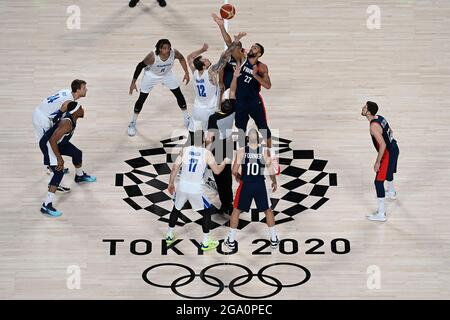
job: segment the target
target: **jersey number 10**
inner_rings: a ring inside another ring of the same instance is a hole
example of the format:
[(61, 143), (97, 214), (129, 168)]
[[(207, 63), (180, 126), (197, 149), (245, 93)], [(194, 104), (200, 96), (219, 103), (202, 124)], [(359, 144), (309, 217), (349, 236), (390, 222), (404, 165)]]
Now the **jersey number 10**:
[(251, 175), (255, 176), (259, 174), (259, 167), (258, 163), (248, 163), (247, 166), (247, 175)]

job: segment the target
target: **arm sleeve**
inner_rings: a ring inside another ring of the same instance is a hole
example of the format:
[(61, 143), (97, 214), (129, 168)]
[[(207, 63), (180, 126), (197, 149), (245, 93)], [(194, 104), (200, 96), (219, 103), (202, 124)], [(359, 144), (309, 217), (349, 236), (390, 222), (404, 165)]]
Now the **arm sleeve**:
[(133, 79), (137, 79), (139, 76), (143, 68), (144, 69), (146, 66), (147, 65), (143, 62), (145, 61), (141, 61), (136, 67), (133, 77)]

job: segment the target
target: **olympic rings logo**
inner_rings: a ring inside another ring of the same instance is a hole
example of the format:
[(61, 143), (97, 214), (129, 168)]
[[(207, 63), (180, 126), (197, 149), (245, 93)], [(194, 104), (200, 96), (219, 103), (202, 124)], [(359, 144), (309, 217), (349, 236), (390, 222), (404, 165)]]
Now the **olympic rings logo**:
[[(305, 267), (294, 263), (282, 262), (278, 262), (267, 265), (263, 267), (255, 274), (248, 267), (235, 263), (217, 263), (206, 267), (198, 274), (191, 268), (182, 264), (176, 263), (163, 263), (154, 265), (144, 270), (142, 277), (145, 282), (150, 285), (161, 288), (170, 288), (172, 292), (183, 298), (190, 299), (205, 299), (212, 298), (222, 293), (226, 287), (234, 294), (239, 297), (249, 299), (263, 299), (272, 297), (278, 294), (284, 288), (294, 287), (299, 286), (305, 283), (310, 279), (311, 275), (310, 271)], [(270, 268), (279, 265), (287, 266), (291, 266), (301, 270), (304, 275), (303, 280), (290, 284), (284, 284), (278, 279), (273, 276), (263, 273)], [(150, 280), (148, 276), (149, 272), (155, 269), (172, 266), (179, 267), (186, 270), (188, 274), (173, 280), (171, 284), (159, 284)], [(264, 284), (275, 288), (273, 292), (265, 295), (257, 296), (244, 295), (236, 290), (236, 288), (243, 286), (251, 281), (255, 276)], [(205, 283), (213, 287), (217, 288), (216, 292), (203, 296), (190, 296), (180, 292), (178, 288), (183, 287), (194, 281), (198, 277)], [(235, 278), (226, 284), (220, 279), (206, 273), (217, 266), (234, 266), (243, 269), (246, 273)]]

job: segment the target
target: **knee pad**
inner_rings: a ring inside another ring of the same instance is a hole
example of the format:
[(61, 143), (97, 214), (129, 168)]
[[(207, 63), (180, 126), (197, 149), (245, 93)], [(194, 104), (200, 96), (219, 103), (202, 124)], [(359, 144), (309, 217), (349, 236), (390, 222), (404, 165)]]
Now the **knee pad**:
[(76, 149), (72, 157), (72, 162), (75, 166), (83, 164), (82, 163), (82, 151), (78, 149)]
[(54, 186), (58, 187), (61, 182), (63, 178), (64, 174), (63, 170), (58, 171), (56, 170), (56, 166), (50, 166), (51, 171), (52, 169), (53, 175), (51, 179), (49, 184), (50, 186)]
[(136, 113), (140, 113), (143, 107), (145, 101), (148, 96), (149, 93), (143, 93), (141, 92), (138, 99), (135, 104), (134, 111)]
[(184, 110), (187, 108), (186, 103), (186, 101), (183, 94), (182, 93), (180, 87), (177, 88), (170, 91), (175, 95), (175, 96), (177, 100), (178, 105), (180, 108), (180, 109)]

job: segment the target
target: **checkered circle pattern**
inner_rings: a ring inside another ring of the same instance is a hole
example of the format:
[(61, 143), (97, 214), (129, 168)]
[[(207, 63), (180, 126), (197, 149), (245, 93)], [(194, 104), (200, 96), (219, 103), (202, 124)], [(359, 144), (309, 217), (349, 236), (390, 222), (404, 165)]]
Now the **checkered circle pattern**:
[[(281, 172), (277, 177), (278, 189), (275, 193), (270, 194), (271, 204), (277, 224), (293, 221), (298, 214), (310, 211), (315, 212), (330, 199), (326, 195), (330, 187), (337, 186), (337, 174), (324, 171), (328, 160), (316, 159), (313, 150), (293, 150), (289, 146), (292, 141), (282, 138), (272, 137), (272, 143), (278, 154)], [(167, 190), (171, 168), (169, 167), (175, 160), (181, 149), (186, 144), (187, 136), (178, 136), (160, 141), (163, 147), (152, 148), (138, 151), (141, 156), (124, 161), (133, 169), (126, 173), (117, 173), (115, 183), (116, 187), (122, 187), (128, 196), (123, 199), (136, 213), (150, 213), (156, 215), (159, 221), (167, 222), (173, 206), (173, 201)], [(202, 215), (192, 210), (188, 202), (181, 211), (182, 213), (177, 223), (180, 227), (192, 222), (202, 225)], [(253, 202), (250, 213), (241, 213), (238, 228), (242, 229), (252, 222), (266, 222), (264, 213), (256, 211), (256, 207)], [(228, 216), (217, 214), (212, 216), (212, 229), (222, 226), (227, 226), (229, 222)], [(217, 208), (220, 204), (219, 198), (213, 189), (208, 189), (207, 196)], [(270, 179), (266, 179), (268, 189)], [(232, 190), (237, 190), (237, 184)], [(212, 173), (209, 179), (213, 179)]]

